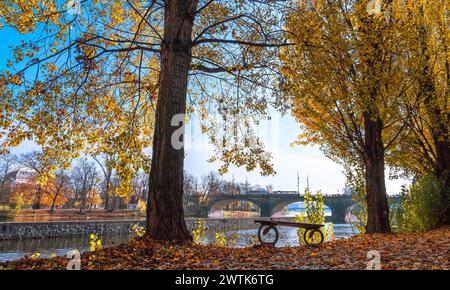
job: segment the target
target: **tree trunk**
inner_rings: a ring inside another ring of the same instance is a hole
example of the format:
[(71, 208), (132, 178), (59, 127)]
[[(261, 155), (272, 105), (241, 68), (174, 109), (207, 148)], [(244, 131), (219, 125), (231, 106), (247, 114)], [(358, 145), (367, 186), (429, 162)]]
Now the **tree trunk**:
[(41, 205), (40, 206), (41, 200), (41, 188), (39, 185), (36, 190), (36, 193), (34, 201), (32, 208), (35, 209), (40, 209)]
[(53, 198), (51, 207), (50, 212), (53, 213), (54, 211), (56, 200), (58, 196), (58, 194), (57, 192), (54, 198)]
[(389, 211), (385, 183), (385, 178), (384, 173), (385, 169), (384, 160), (384, 146), (381, 133), (382, 131), (382, 123), (380, 119), (373, 120), (370, 113), (364, 113), (365, 139), (365, 167), (366, 183), (367, 205), (368, 218), (366, 228), (366, 233), (388, 233), (391, 231), (389, 221)]
[(55, 203), (56, 199), (53, 199), (50, 211), (50, 213), (53, 213), (54, 211)]
[[(443, 144), (439, 147), (441, 151), (438, 155), (443, 157), (445, 161), (445, 170), (443, 171), (444, 175), (444, 204), (447, 204), (447, 208), (444, 214), (441, 219), (441, 223), (448, 225), (450, 225), (450, 111), (443, 114), (444, 120), (443, 124), (445, 133), (443, 137)], [(446, 63), (447, 85), (447, 91), (446, 95), (448, 100), (450, 100), (450, 64), (447, 60)]]
[[(436, 130), (433, 134), (433, 139), (436, 147), (437, 165), (437, 176), (443, 183), (443, 204), (446, 205), (446, 210), (440, 218), (439, 223), (445, 225), (450, 225), (450, 112), (446, 111), (445, 109), (448, 102), (443, 105), (439, 106), (437, 99), (434, 105), (434, 111), (431, 105), (429, 109), (433, 111), (435, 115), (433, 119), (436, 120)], [(447, 83), (447, 88), (446, 95), (448, 101), (450, 98), (450, 65), (447, 60), (445, 64), (446, 69)], [(440, 109), (444, 107), (444, 110)]]
[(180, 126), (173, 127), (171, 123), (173, 116), (186, 113), (186, 100), (188, 77), (191, 61), (191, 41), (194, 15), (197, 5), (197, 0), (176, 0), (166, 1), (164, 27), (164, 37), (161, 47), (161, 68), (159, 84), (159, 92), (157, 104), (155, 129), (154, 134), (148, 199), (147, 204), (147, 236), (159, 240), (184, 241), (192, 239), (185, 223), (183, 205), (183, 181), (184, 149), (174, 147), (171, 141), (173, 132)]
[(110, 197), (109, 193), (111, 185), (111, 177), (112, 173), (110, 168), (107, 164), (107, 168), (105, 174), (105, 211), (110, 211)]
[(434, 138), (434, 142), (436, 147), (437, 155), (437, 170), (436, 174), (439, 179), (443, 184), (443, 204), (446, 205), (446, 210), (440, 218), (439, 223), (443, 225), (450, 225), (450, 161), (450, 146), (448, 128), (444, 128), (444, 126), (439, 126), (440, 128)]
[(84, 185), (83, 183), (83, 189), (81, 194), (80, 209), (79, 213), (82, 214), (84, 209), (85, 209), (86, 203), (87, 190), (86, 188), (85, 181), (83, 181)]
[[(434, 82), (432, 65), (430, 65), (433, 61), (430, 56), (427, 40), (428, 36), (424, 26), (419, 27), (421, 49), (421, 53), (423, 58), (422, 69), (422, 74), (419, 89), (423, 96), (428, 118), (428, 123), (436, 153), (436, 161), (434, 165), (435, 170), (434, 174), (443, 184), (443, 198), (442, 202), (447, 205), (447, 209), (440, 218), (439, 224), (450, 224), (450, 209), (449, 205), (450, 201), (450, 133), (449, 125), (450, 121), (450, 113), (445, 112), (446, 104), (440, 105), (438, 95)], [(447, 90), (450, 90), (450, 65), (446, 62), (447, 86)], [(450, 95), (450, 91), (447, 91), (447, 96)]]
[(109, 195), (108, 191), (106, 191), (105, 196), (105, 211), (108, 211), (109, 209)]

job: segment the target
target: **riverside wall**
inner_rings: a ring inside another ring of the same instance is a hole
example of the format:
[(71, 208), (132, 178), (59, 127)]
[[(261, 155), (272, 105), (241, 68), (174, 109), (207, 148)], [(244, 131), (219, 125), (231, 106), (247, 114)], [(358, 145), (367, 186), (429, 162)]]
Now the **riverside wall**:
[[(131, 220), (106, 220), (84, 221), (57, 221), (35, 222), (0, 222), (0, 240), (15, 240), (38, 239), (48, 238), (71, 237), (75, 237), (93, 234), (101, 235), (110, 234), (128, 234), (132, 232), (132, 227), (135, 225), (145, 226), (145, 221), (141, 219), (135, 219)], [(248, 229), (257, 227), (253, 218), (207, 218), (204, 225), (207, 231), (222, 232), (231, 230)], [(192, 230), (196, 228), (199, 218), (186, 218), (186, 222), (188, 229)], [(293, 221), (291, 218), (276, 218), (275, 220)]]

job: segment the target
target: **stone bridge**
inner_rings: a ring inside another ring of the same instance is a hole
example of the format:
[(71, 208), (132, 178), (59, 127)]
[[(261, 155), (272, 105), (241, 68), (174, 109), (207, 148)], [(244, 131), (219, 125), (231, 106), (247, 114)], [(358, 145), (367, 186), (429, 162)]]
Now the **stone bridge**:
[[(260, 208), (260, 217), (270, 217), (275, 213), (281, 210), (290, 204), (304, 201), (304, 195), (300, 195), (294, 191), (281, 191), (270, 193), (262, 191), (254, 192), (255, 191), (244, 194), (232, 195), (228, 194), (209, 196), (203, 208), (203, 216), (207, 216), (209, 212), (222, 209), (227, 205), (233, 202), (240, 201), (246, 201), (256, 205)], [(350, 195), (324, 195), (323, 197), (325, 205), (330, 208), (332, 213), (331, 220), (336, 223), (341, 223), (345, 222), (345, 217), (350, 209), (355, 205)], [(199, 204), (199, 196), (191, 196), (187, 198), (188, 202)]]

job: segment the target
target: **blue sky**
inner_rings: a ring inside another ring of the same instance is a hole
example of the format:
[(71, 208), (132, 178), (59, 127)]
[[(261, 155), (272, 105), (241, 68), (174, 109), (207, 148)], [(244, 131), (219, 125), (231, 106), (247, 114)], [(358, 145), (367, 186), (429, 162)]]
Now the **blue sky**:
[[(299, 125), (289, 116), (282, 117), (278, 114), (274, 113), (269, 127), (265, 125), (260, 126), (258, 137), (262, 136), (268, 150), (272, 152), (276, 175), (263, 178), (258, 171), (252, 172), (246, 172), (245, 168), (237, 168), (232, 166), (224, 178), (229, 180), (233, 179), (239, 182), (243, 182), (247, 179), (252, 184), (266, 185), (271, 184), (275, 190), (297, 190), (297, 172), (299, 172), (301, 191), (306, 185), (306, 180), (308, 176), (310, 185), (313, 190), (321, 190), (325, 193), (330, 194), (341, 192), (345, 184), (345, 178), (342, 167), (325, 157), (323, 153), (316, 147), (306, 146), (290, 146), (299, 132)], [(185, 170), (198, 177), (211, 171), (217, 171), (220, 166), (220, 163), (208, 163), (207, 160), (212, 156), (213, 150), (206, 137), (201, 135), (198, 123), (193, 122), (186, 128), (186, 149)], [(0, 32), (0, 70), (6, 69), (6, 60), (12, 55), (8, 45), (14, 45), (25, 39), (26, 36), (21, 35), (8, 28), (2, 28)], [(402, 184), (409, 182), (405, 180), (389, 180), (386, 175), (387, 189), (389, 194), (394, 194), (399, 192)], [(12, 152), (18, 154), (29, 151), (39, 149), (32, 141), (26, 141), (18, 147), (13, 149)]]

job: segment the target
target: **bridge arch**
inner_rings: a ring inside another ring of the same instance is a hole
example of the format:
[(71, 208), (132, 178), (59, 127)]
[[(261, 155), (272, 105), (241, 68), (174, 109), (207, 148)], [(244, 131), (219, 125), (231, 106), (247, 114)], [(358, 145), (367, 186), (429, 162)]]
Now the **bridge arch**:
[[(282, 211), (282, 210), (290, 205), (297, 203), (301, 203), (305, 204), (303, 199), (300, 201), (287, 201), (281, 202), (274, 206), (272, 214), (272, 216), (277, 213)], [(331, 207), (330, 207), (326, 204), (324, 204), (325, 208), (326, 211), (327, 209), (331, 211), (331, 216), (333, 215), (333, 211)]]
[(258, 210), (261, 214), (261, 204), (258, 202), (254, 200), (245, 198), (241, 198), (237, 199), (236, 198), (228, 199), (221, 199), (210, 201), (207, 207), (207, 216), (216, 211), (224, 210), (223, 209), (227, 206), (234, 203), (239, 202), (245, 202), (249, 203), (258, 209)]
[(272, 215), (273, 215), (278, 212), (280, 212), (286, 207), (292, 204), (299, 202), (303, 202), (303, 200), (299, 201), (284, 201), (280, 202), (273, 207), (272, 211)]

